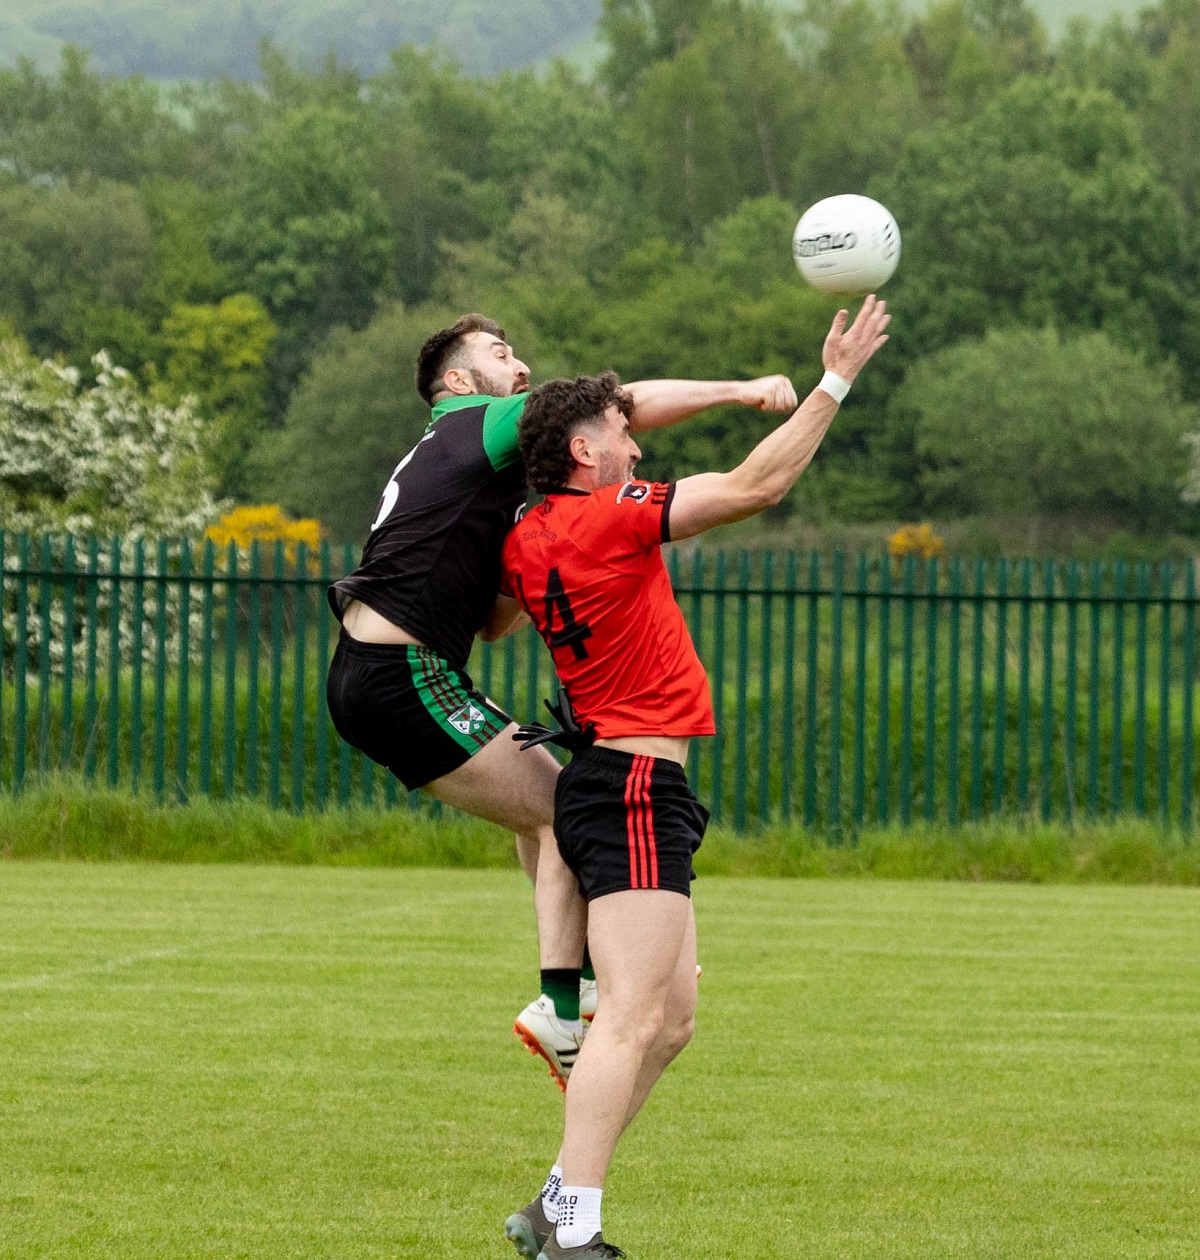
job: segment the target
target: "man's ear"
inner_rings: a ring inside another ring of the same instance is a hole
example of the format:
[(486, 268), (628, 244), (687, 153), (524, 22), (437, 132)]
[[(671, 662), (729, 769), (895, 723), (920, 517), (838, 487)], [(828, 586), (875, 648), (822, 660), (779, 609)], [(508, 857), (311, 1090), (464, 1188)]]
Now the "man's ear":
[(594, 467), (596, 462), (592, 453), (589, 439), (586, 430), (581, 430), (573, 435), (569, 441), (569, 452), (577, 464), (584, 467)]
[(447, 391), (456, 395), (474, 395), (477, 391), (469, 369), (451, 368), (444, 373), (442, 381)]

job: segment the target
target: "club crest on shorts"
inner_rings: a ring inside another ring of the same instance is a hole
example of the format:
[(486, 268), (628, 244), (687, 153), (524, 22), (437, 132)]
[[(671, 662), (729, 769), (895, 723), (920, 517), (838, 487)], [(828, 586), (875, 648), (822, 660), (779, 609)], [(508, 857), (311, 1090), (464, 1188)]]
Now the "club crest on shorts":
[(476, 735), (484, 730), (486, 723), (486, 714), (469, 701), (447, 718), (448, 723), (463, 735)]

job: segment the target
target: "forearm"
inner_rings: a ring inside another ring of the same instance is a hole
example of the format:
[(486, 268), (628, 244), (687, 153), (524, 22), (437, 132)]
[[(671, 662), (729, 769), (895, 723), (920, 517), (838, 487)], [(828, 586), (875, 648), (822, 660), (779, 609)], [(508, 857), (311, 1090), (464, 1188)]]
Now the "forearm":
[(821, 388), (814, 390), (788, 420), (763, 439), (739, 466), (728, 473), (700, 473), (677, 482), (670, 512), (669, 531), (673, 542), (690, 537), (716, 526), (742, 520), (780, 502), (813, 458), (839, 407), (836, 401)]
[(518, 601), (508, 596), (498, 595), (495, 602), (478, 634), (481, 641), (490, 642), (511, 635), (528, 623), (530, 619)]
[(767, 435), (729, 476), (756, 511), (782, 500), (811, 461), (837, 413), (838, 403), (820, 387), (812, 391), (790, 419)]
[(630, 420), (630, 430), (639, 431), (668, 426), (679, 422), (709, 407), (741, 403), (745, 383), (734, 381), (698, 381), (665, 379), (634, 382), (624, 387), (634, 399), (634, 410)]

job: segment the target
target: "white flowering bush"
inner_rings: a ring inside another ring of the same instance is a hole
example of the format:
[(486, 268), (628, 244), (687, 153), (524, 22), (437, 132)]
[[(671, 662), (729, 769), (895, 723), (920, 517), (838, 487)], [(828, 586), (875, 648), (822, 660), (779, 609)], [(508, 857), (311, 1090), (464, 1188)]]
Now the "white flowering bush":
[(36, 360), (16, 341), (0, 342), (0, 521), (6, 531), (111, 536), (197, 537), (221, 514), (201, 451), (204, 423), (191, 399), (172, 405), (151, 399), (126, 370), (114, 365), (104, 352), (95, 357), (96, 383), (84, 387), (77, 369)]
[[(76, 640), (85, 633), (86, 600), (83, 581), (75, 582), (71, 609), (62, 578), (53, 581), (46, 606), (41, 576), (23, 578), (27, 607), (21, 616), (16, 573), (22, 566), (21, 534), (29, 536), (24, 548), (26, 567), (41, 572), (48, 554), (51, 570), (61, 572), (68, 556), (68, 537), (73, 538), (74, 570), (87, 569), (87, 536), (119, 540), (116, 555), (107, 540), (96, 552), (96, 573), (129, 572), (138, 540), (198, 538), (222, 513), (202, 453), (203, 420), (191, 399), (170, 405), (148, 395), (131, 376), (102, 353), (94, 359), (95, 381), (87, 384), (75, 368), (37, 360), (16, 340), (0, 341), (0, 531), (4, 532), (5, 591), (2, 603), (4, 663), (11, 669), (20, 641), (32, 671), (48, 651), (54, 672), (61, 672), (69, 624)], [(99, 581), (95, 608), (100, 624), (108, 627), (115, 593), (119, 591), (119, 651), (127, 657), (132, 639), (133, 600), (130, 582)], [(176, 655), (182, 609), (177, 588), (170, 586), (168, 620), (172, 656)], [(144, 652), (153, 651), (155, 607), (142, 610)], [(108, 633), (96, 635), (97, 664), (105, 665), (113, 637)], [(43, 607), (48, 607), (50, 635), (45, 639)], [(177, 566), (180, 542), (171, 544), (172, 563)]]

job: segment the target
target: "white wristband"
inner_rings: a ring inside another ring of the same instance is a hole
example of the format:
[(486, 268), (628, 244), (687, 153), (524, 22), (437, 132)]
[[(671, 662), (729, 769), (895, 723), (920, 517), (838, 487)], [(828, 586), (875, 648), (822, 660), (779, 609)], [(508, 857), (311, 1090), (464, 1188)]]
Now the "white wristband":
[(839, 404), (845, 399), (851, 387), (850, 383), (839, 375), (831, 371), (826, 371), (817, 387), (827, 393)]

